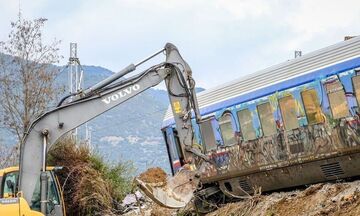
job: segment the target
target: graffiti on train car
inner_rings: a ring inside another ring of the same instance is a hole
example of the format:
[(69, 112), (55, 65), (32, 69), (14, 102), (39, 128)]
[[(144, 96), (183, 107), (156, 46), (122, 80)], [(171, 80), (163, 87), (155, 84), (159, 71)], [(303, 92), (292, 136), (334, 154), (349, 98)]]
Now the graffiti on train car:
[[(198, 143), (202, 146), (205, 152), (210, 156), (212, 163), (208, 163), (203, 170), (203, 175), (208, 177), (233, 171), (246, 170), (252, 168), (257, 168), (265, 170), (291, 163), (297, 163), (331, 155), (343, 150), (349, 150), (360, 147), (360, 126), (358, 102), (360, 98), (356, 98), (356, 93), (360, 88), (360, 80), (352, 69), (329, 77), (322, 77), (309, 83), (278, 91), (260, 98), (222, 109), (212, 114), (211, 122), (206, 127), (214, 127), (210, 130), (203, 125), (195, 129)], [(210, 151), (206, 151), (208, 143), (212, 142), (217, 144)], [(209, 131), (213, 131), (215, 135), (208, 135)], [(202, 136), (198, 135), (201, 131)]]

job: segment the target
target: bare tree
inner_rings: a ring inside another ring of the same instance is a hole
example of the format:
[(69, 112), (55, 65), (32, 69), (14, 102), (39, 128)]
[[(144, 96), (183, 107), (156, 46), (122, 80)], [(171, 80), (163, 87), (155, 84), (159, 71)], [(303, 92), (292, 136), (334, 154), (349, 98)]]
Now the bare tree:
[(31, 20), (22, 19), (19, 14), (19, 19), (15, 22), (11, 22), (11, 31), (8, 36), (8, 41), (0, 41), (0, 113), (0, 126), (10, 130), (17, 138), (20, 144), (29, 127), (31, 122), (38, 116), (44, 112), (49, 105), (61, 91), (62, 87), (57, 85), (54, 81), (59, 72), (58, 68), (52, 65), (59, 62), (61, 56), (58, 54), (60, 41), (56, 39), (48, 44), (43, 41), (42, 34), (44, 25), (47, 20), (42, 18)]
[(10, 148), (6, 145), (5, 145), (3, 140), (1, 138), (0, 140), (0, 169), (2, 169), (6, 167), (11, 166), (17, 163), (18, 159), (17, 149), (16, 147)]

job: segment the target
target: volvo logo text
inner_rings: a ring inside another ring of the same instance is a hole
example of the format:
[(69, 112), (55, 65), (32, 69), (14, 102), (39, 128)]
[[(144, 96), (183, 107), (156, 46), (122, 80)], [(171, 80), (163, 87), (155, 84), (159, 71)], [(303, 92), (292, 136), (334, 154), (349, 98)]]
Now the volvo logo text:
[(136, 85), (130, 86), (115, 93), (101, 100), (106, 104), (110, 104), (112, 102), (119, 100), (119, 99), (124, 97), (130, 94), (139, 90), (140, 89), (140, 85), (138, 84), (134, 84)]

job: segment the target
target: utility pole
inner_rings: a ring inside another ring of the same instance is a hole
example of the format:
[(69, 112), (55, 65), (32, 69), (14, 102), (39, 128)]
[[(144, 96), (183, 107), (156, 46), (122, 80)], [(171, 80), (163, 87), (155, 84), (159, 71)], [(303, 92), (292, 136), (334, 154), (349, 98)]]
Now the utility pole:
[[(77, 43), (70, 43), (70, 55), (68, 65), (67, 64), (68, 70), (68, 88), (69, 94), (74, 94), (78, 93), (82, 91), (84, 87), (84, 76), (83, 69), (81, 65), (80, 61), (77, 55)], [(91, 144), (91, 132), (89, 128), (87, 122), (85, 125), (85, 141), (89, 144)], [(79, 128), (77, 128), (73, 131), (72, 132), (72, 136), (75, 140), (79, 140), (79, 136), (78, 132)], [(72, 97), (70, 97), (71, 101)]]
[(302, 56), (302, 51), (300, 50), (295, 50), (294, 54), (295, 52), (295, 58), (297, 58)]
[(78, 57), (77, 56), (77, 43), (70, 43), (70, 54), (68, 66), (69, 70), (68, 72), (68, 76), (69, 80), (68, 79), (69, 93), (72, 94), (77, 93), (81, 91), (83, 87), (84, 82), (83, 81), (83, 71)]

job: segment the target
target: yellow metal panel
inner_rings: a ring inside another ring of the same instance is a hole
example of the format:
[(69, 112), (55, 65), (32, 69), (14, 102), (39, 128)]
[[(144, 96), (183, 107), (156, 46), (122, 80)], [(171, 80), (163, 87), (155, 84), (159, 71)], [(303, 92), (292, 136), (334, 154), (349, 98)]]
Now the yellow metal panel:
[(21, 216), (45, 216), (41, 213), (36, 211), (31, 210), (28, 204), (24, 198), (19, 198), (20, 202), (20, 210)]
[[(18, 171), (19, 169), (19, 167), (15, 166), (14, 167), (10, 167), (6, 168), (0, 170), (0, 176), (2, 176), (6, 173), (12, 172), (14, 171)], [(51, 166), (49, 166), (46, 168), (48, 171), (52, 171), (55, 167)]]
[(181, 106), (180, 101), (176, 101), (174, 102), (173, 103), (173, 108), (175, 113), (177, 114), (182, 112), (182, 110)]
[(20, 206), (20, 202), (18, 198), (8, 198), (6, 199), (0, 199), (0, 215), (12, 216), (16, 216), (20, 215), (20, 211), (19, 210)]
[(18, 167), (7, 167), (9, 168), (1, 169), (0, 172), (0, 176), (3, 176), (4, 174), (16, 171), (20, 170), (19, 169)]
[(8, 198), (4, 199), (0, 199), (0, 215), (3, 216), (44, 216), (42, 213), (34, 211), (31, 210), (25, 199), (21, 198)]

